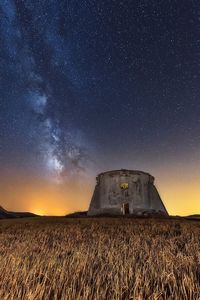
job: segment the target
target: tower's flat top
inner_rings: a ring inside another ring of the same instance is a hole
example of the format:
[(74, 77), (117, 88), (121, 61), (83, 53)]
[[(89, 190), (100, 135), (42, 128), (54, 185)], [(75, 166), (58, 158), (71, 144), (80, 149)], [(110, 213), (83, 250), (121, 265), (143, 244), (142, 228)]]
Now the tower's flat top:
[(115, 175), (122, 173), (122, 172), (132, 174), (139, 174), (137, 175), (143, 174), (148, 175), (152, 177), (154, 177), (151, 174), (143, 171), (137, 170), (136, 170), (121, 169), (117, 170), (112, 170), (103, 172), (97, 175), (100, 176), (106, 174), (113, 174), (111, 175), (117, 174)]

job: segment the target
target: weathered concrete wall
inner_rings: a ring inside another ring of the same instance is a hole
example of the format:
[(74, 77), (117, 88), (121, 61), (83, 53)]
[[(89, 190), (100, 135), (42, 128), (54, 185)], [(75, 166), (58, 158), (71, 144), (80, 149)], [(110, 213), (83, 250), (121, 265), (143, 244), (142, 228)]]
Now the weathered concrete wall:
[(129, 204), (129, 210), (132, 214), (136, 213), (140, 214), (141, 212), (150, 211), (160, 212), (164, 214), (168, 214), (157, 191), (154, 185), (154, 177), (147, 173), (141, 171), (123, 170), (117, 170), (99, 174), (97, 177), (97, 181), (93, 196), (89, 208), (88, 215), (109, 214), (123, 214), (121, 209), (124, 202)]

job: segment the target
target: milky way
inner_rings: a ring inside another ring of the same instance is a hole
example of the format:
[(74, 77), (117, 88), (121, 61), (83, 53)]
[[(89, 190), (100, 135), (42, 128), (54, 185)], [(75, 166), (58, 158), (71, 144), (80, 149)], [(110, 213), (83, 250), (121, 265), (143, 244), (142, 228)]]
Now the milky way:
[[(74, 102), (82, 99), (77, 98), (74, 91), (77, 85), (80, 86), (82, 81), (79, 78), (76, 68), (72, 61), (71, 50), (68, 45), (70, 41), (60, 34), (63, 16), (61, 7), (55, 4), (50, 5), (46, 13), (48, 2), (38, 3), (38, 6), (32, 6), (31, 1), (21, 2), (4, 1), (1, 5), (1, 31), (3, 46), (1, 49), (3, 68), (1, 73), (3, 96), (1, 106), (5, 112), (2, 119), (2, 125), (5, 142), (5, 148), (2, 146), (2, 152), (7, 155), (6, 147), (10, 147), (13, 152), (13, 144), (15, 144), (17, 153), (12, 156), (17, 164), (18, 158), (20, 161), (21, 152), (25, 153), (26, 158), (24, 162), (30, 164), (31, 169), (37, 168), (37, 164), (43, 167), (45, 171), (49, 170), (51, 175), (64, 175), (84, 171), (87, 162), (89, 158), (85, 139), (81, 129), (74, 116), (76, 114), (74, 106), (78, 106)], [(39, 157), (40, 161), (36, 162), (35, 159)], [(64, 17), (68, 20), (68, 14)], [(80, 107), (77, 114), (80, 114)], [(13, 143), (15, 139), (17, 144)]]
[(39, 178), (45, 178), (54, 184), (63, 184), (86, 176), (94, 183), (95, 174), (106, 169), (123, 168), (134, 168), (143, 169), (159, 176), (165, 172), (169, 174), (168, 166), (176, 164), (183, 169), (188, 161), (188, 172), (198, 173), (197, 169), (200, 165), (200, 6), (199, 0), (155, 1), (140, 0), (136, 1), (78, 1), (74, 0), (56, 1), (3, 0), (0, 4), (0, 159), (2, 173), (8, 170), (31, 174)]

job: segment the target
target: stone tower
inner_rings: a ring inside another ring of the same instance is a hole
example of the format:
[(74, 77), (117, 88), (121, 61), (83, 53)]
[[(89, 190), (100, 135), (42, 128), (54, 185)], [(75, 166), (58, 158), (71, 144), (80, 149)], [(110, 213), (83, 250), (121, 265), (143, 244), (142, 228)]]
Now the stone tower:
[(91, 215), (111, 214), (109, 215), (132, 214), (142, 215), (145, 214), (158, 213), (164, 215), (168, 215), (167, 211), (162, 201), (154, 184), (154, 177), (149, 174), (142, 171), (120, 169), (122, 170), (117, 170), (105, 172), (98, 175), (95, 189), (91, 201), (88, 212), (88, 215), (93, 216)]

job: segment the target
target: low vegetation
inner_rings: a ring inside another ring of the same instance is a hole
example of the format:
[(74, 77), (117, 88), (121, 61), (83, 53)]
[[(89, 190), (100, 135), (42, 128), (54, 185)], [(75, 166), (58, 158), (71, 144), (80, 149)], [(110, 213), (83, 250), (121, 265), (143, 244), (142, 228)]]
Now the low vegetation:
[(147, 219), (113, 219), (109, 218), (93, 219), (36, 218), (34, 219), (4, 220), (0, 221), (0, 300), (7, 300), (72, 300), (117, 299), (121, 300), (130, 299), (182, 299), (200, 299), (200, 222), (196, 221)]

